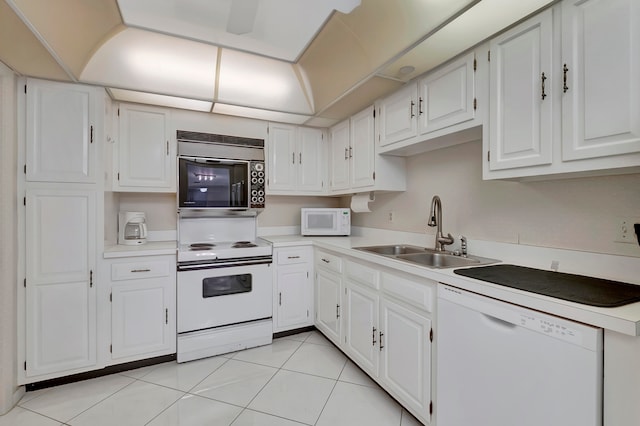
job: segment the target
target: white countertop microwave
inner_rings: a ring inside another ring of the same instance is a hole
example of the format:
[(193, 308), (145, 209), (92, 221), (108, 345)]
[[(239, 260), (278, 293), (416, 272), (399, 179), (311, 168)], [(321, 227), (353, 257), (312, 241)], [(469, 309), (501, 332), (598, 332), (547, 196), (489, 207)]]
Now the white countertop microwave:
[(329, 236), (333, 235), (346, 236), (350, 235), (351, 221), (351, 212), (349, 208), (301, 208), (301, 234), (307, 236)]

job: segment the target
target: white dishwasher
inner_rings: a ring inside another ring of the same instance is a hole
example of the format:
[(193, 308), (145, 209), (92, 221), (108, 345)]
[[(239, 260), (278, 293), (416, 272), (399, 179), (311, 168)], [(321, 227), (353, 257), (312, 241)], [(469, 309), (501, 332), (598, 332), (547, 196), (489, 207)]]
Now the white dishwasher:
[(500, 301), (446, 285), (439, 285), (438, 290), (437, 323), (437, 388), (435, 414), (439, 426), (602, 426), (603, 330)]

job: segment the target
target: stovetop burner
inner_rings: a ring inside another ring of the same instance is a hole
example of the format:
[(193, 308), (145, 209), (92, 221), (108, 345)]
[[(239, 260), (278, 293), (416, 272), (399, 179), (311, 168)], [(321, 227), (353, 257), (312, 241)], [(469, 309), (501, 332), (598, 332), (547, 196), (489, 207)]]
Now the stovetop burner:
[(231, 247), (234, 248), (242, 248), (257, 247), (257, 245), (256, 244), (249, 241), (239, 241), (234, 243), (233, 243)]
[(215, 244), (209, 243), (193, 243), (189, 245), (189, 249), (193, 251), (204, 250), (209, 250), (215, 246)]

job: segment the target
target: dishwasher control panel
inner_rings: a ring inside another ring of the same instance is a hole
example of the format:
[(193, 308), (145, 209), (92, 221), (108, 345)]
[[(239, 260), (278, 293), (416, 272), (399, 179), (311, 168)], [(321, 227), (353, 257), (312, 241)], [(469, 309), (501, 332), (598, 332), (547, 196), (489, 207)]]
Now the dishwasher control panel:
[(528, 313), (524, 314), (520, 313), (520, 325), (526, 328), (546, 334), (575, 344), (581, 344), (582, 340), (581, 334), (576, 330), (566, 325), (564, 321), (546, 317), (542, 318)]

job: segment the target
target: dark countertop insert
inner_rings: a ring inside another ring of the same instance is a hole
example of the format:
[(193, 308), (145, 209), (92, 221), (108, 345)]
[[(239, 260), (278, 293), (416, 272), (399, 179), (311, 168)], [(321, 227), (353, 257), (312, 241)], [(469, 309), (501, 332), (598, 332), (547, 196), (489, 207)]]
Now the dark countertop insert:
[(603, 307), (617, 307), (640, 301), (640, 285), (636, 285), (622, 282), (579, 275), (544, 270), (508, 264), (494, 265), (453, 270), (456, 274), (488, 282), (560, 299), (592, 306)]

